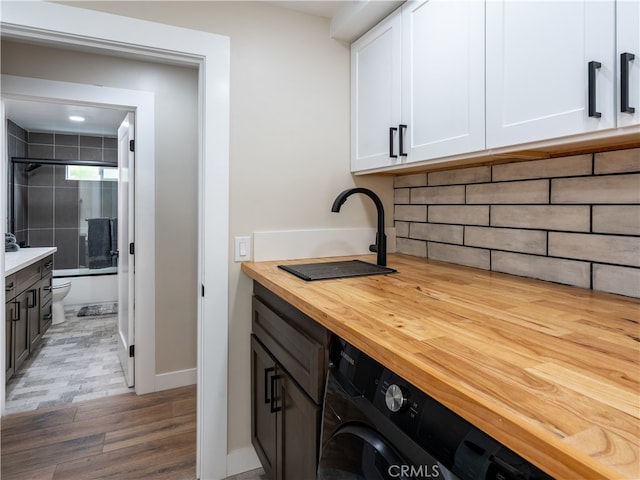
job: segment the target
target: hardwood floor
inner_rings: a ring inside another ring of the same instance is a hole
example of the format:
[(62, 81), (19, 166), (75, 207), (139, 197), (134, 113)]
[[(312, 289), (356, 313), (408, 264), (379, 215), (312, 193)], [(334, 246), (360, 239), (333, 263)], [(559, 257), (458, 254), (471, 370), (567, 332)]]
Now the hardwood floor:
[(74, 480), (105, 479), (138, 480), (148, 478), (174, 480), (195, 480), (196, 444), (196, 386), (181, 388), (139, 396), (132, 393), (9, 415), (1, 419), (1, 479), (6, 480)]

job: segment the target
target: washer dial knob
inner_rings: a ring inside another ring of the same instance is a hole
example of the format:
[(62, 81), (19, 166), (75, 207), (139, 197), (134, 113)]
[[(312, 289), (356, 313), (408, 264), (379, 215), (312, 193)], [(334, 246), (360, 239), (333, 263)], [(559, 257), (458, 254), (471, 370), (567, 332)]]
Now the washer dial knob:
[(387, 389), (385, 395), (385, 402), (388, 409), (395, 413), (398, 412), (407, 406), (408, 402), (408, 399), (406, 394), (401, 387), (395, 384), (391, 384)]

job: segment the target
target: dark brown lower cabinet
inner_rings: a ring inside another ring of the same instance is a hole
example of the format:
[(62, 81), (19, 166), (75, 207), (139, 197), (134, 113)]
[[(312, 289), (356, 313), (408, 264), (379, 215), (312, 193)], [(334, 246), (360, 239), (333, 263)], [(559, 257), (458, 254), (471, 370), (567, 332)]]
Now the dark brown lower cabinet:
[(17, 307), (13, 298), (5, 303), (5, 322), (6, 326), (5, 341), (6, 339), (5, 348), (5, 378), (8, 379), (15, 373), (13, 342), (13, 320), (17, 315), (16, 309)]
[(12, 338), (13, 338), (14, 370), (16, 373), (28, 356), (30, 351), (29, 318), (31, 310), (29, 306), (33, 296), (32, 290), (26, 290), (15, 298), (14, 303), (16, 310), (13, 322)]
[(251, 348), (252, 442), (268, 478), (272, 480), (315, 480), (318, 461), (322, 406), (328, 359), (329, 334), (325, 328), (256, 282), (254, 288)]
[(29, 352), (33, 352), (42, 339), (43, 332), (43, 326), (41, 320), (42, 317), (41, 312), (40, 288), (35, 284), (33, 288), (28, 291), (30, 296), (28, 300), (28, 320), (29, 342)]
[(320, 432), (321, 407), (311, 400), (300, 388), (287, 372), (273, 358), (253, 334), (251, 339), (252, 357), (252, 430), (253, 444), (268, 478), (280, 480), (295, 479), (314, 479), (316, 475), (317, 461), (317, 442)]
[(7, 381), (13, 376), (31, 353), (35, 352), (44, 334), (52, 322), (51, 308), (52, 280), (52, 255), (36, 263), (32, 264), (14, 274), (5, 277), (5, 290), (6, 336), (5, 377)]

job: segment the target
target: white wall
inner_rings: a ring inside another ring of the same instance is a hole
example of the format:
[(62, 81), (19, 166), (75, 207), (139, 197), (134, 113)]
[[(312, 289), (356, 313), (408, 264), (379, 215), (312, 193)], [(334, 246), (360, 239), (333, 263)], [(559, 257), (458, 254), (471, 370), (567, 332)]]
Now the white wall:
[[(155, 2), (152, 7), (149, 2), (69, 2), (71, 6), (82, 7), (226, 35), (231, 39), (230, 247), (234, 236), (258, 231), (315, 228), (364, 227), (375, 226), (375, 213), (368, 199), (352, 198), (339, 215), (329, 212), (333, 200), (340, 191), (356, 184), (374, 189), (382, 197), (387, 213), (387, 224), (392, 225), (393, 198), (391, 178), (353, 178), (349, 173), (349, 47), (329, 38), (329, 21), (258, 2)], [(250, 388), (249, 351), (251, 283), (231, 257), (229, 264), (230, 307), (229, 328), (229, 421), (228, 446), (230, 453), (250, 446)], [(183, 328), (190, 332), (190, 321), (195, 326), (195, 309), (177, 313), (167, 304), (177, 299), (168, 286), (177, 284), (173, 271), (188, 273), (191, 268), (195, 280), (195, 264), (178, 265), (178, 259), (167, 259), (171, 263), (158, 275), (157, 336)], [(168, 218), (158, 219), (158, 258), (166, 259), (177, 245), (195, 245), (195, 216), (186, 211), (178, 229)], [(171, 190), (159, 182), (157, 213), (172, 207)], [(170, 358), (160, 358), (164, 348), (157, 341), (158, 367), (176, 367)], [(195, 195), (195, 179), (185, 176), (179, 187)], [(174, 121), (178, 118), (170, 109), (157, 107), (157, 117)], [(163, 166), (167, 174), (180, 175), (181, 163)], [(190, 156), (170, 156), (178, 163)], [(159, 156), (165, 150), (158, 145)]]

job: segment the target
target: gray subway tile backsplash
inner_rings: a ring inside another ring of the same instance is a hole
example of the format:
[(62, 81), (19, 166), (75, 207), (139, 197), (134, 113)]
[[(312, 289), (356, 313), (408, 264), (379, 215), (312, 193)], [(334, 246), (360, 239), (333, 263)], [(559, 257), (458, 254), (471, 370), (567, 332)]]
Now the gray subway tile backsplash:
[(626, 174), (622, 175), (605, 175), (571, 178), (555, 179), (551, 180), (551, 203), (596, 204), (614, 204), (619, 203), (636, 204), (640, 203), (640, 174)]
[(492, 181), (496, 182), (501, 181), (517, 180), (541, 178), (563, 177), (581, 175), (590, 175), (592, 170), (592, 154), (574, 156), (512, 163), (498, 165), (492, 166)]
[[(538, 279), (640, 298), (640, 172), (640, 148), (540, 160), (509, 163), (399, 176), (394, 179), (397, 252)], [(465, 188), (462, 202), (457, 188)]]
[(627, 149), (601, 153), (596, 153), (594, 157), (594, 172), (596, 175), (616, 173), (623, 173), (640, 172), (640, 149)]

